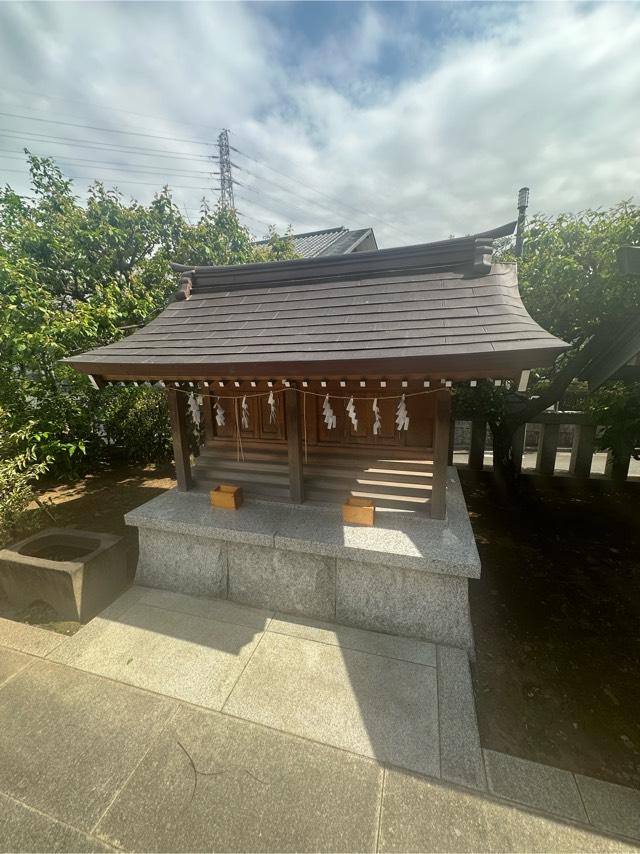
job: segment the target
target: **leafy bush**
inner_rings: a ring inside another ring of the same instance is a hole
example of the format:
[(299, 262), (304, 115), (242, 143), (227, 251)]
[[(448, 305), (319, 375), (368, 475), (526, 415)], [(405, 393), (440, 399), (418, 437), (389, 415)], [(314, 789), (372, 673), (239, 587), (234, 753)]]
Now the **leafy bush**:
[(171, 460), (172, 454), (171, 432), (169, 423), (165, 389), (154, 387), (115, 386), (106, 388), (101, 392), (96, 413), (95, 435), (103, 438), (102, 457), (112, 461), (125, 461), (132, 464), (141, 464)]
[(597, 424), (605, 428), (597, 441), (601, 449), (612, 449), (614, 456), (627, 457), (630, 451), (636, 453), (640, 447), (640, 383), (625, 383), (617, 382), (608, 384), (599, 390), (590, 401), (589, 407)]
[(6, 432), (6, 415), (0, 409), (0, 547), (13, 539), (14, 530), (24, 511), (34, 497), (33, 486), (39, 477), (47, 471), (50, 459), (39, 459), (38, 439), (31, 434), (32, 423), (25, 426), (22, 430), (12, 433)]
[(178, 284), (168, 262), (226, 264), (293, 257), (291, 241), (271, 231), (266, 245), (256, 246), (234, 211), (203, 207), (198, 222), (193, 225), (184, 218), (165, 186), (148, 206), (126, 201), (120, 193), (95, 182), (84, 205), (73, 193), (73, 187), (51, 160), (28, 155), (33, 187), (29, 198), (17, 194), (10, 187), (0, 188), (0, 407), (5, 413), (7, 434), (17, 436), (27, 429), (33, 441), (33, 465), (47, 461), (47, 471), (54, 477), (72, 478), (106, 462), (143, 463), (170, 459), (171, 448), (164, 392), (160, 389), (115, 387), (96, 392), (87, 379), (61, 362), (64, 357), (118, 340), (159, 313)]

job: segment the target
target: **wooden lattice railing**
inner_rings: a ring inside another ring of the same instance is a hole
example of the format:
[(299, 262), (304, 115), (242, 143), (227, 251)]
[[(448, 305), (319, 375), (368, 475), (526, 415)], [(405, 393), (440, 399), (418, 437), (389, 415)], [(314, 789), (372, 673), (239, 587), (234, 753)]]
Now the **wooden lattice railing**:
[[(587, 413), (547, 411), (537, 416), (535, 420), (518, 430), (513, 441), (514, 461), (517, 469), (527, 473), (550, 476), (556, 474), (578, 478), (603, 477), (616, 482), (623, 482), (630, 478), (640, 477), (640, 465), (632, 464), (635, 449), (631, 448), (621, 454), (614, 455), (611, 451), (599, 451), (596, 441), (599, 429)], [(452, 421), (450, 436), (450, 459), (457, 465), (476, 470), (493, 469), (491, 432), (486, 422), (481, 419)]]

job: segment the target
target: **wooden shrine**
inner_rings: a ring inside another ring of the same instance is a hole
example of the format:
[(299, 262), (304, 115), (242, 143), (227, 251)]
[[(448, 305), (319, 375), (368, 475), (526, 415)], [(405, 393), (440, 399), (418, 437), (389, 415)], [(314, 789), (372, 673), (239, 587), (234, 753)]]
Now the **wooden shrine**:
[[(350, 495), (371, 497), (377, 505), (429, 512), (432, 518), (445, 519), (451, 385), (483, 379), (517, 381), (524, 370), (549, 365), (567, 345), (541, 328), (528, 314), (518, 293), (516, 264), (494, 264), (492, 238), (506, 232), (499, 229), (483, 235), (350, 255), (225, 267), (175, 267), (181, 282), (174, 299), (156, 319), (124, 339), (66, 360), (99, 383), (161, 382), (166, 386), (170, 409), (178, 490), (206, 490), (223, 481), (241, 484), (246, 496), (295, 502), (342, 502)], [(201, 401), (206, 441), (192, 471), (187, 433), (193, 395)]]

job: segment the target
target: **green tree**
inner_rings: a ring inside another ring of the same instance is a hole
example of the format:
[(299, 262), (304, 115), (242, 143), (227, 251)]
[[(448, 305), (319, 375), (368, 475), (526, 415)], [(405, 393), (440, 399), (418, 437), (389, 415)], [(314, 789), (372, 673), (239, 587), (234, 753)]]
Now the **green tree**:
[[(486, 416), (492, 430), (497, 468), (508, 481), (513, 479), (512, 437), (517, 428), (560, 400), (575, 387), (581, 372), (628, 318), (640, 312), (640, 278), (621, 273), (616, 263), (616, 251), (623, 244), (640, 244), (640, 208), (628, 202), (623, 202), (607, 210), (588, 210), (578, 214), (563, 214), (555, 218), (533, 217), (526, 230), (524, 258), (516, 259), (507, 249), (501, 260), (518, 260), (520, 290), (525, 306), (538, 323), (571, 345), (550, 370), (534, 372), (528, 396), (493, 388), (486, 382), (476, 391), (464, 389), (456, 393), (456, 413)], [(589, 397), (582, 388), (584, 402), (607, 427), (604, 442), (623, 453), (622, 443), (640, 442), (636, 418), (634, 428), (633, 401), (638, 399), (637, 384), (605, 384), (602, 390)]]
[(106, 460), (121, 458), (142, 462), (170, 455), (170, 439), (163, 391), (155, 388), (115, 388), (99, 394), (85, 378), (59, 362), (63, 357), (114, 341), (153, 318), (165, 305), (178, 284), (168, 262), (227, 264), (293, 258), (292, 241), (272, 231), (267, 245), (256, 246), (250, 232), (240, 224), (236, 212), (203, 206), (197, 223), (186, 221), (165, 186), (148, 205), (126, 200), (120, 192), (97, 182), (90, 187), (84, 205), (74, 192), (73, 186), (52, 160), (27, 154), (32, 186), (30, 198), (23, 198), (8, 186), (0, 190), (0, 418), (8, 435), (22, 435), (27, 424), (35, 440), (29, 446), (36, 460), (45, 461), (53, 472), (78, 472)]

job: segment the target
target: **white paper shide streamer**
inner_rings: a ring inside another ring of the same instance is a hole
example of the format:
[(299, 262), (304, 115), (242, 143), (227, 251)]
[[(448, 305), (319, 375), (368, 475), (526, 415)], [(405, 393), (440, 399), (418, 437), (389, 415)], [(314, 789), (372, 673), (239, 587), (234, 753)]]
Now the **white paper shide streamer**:
[(373, 430), (374, 437), (375, 436), (379, 435), (382, 427), (380, 415), (380, 410), (377, 397), (373, 402), (372, 410), (374, 415)]
[(353, 395), (349, 399), (346, 409), (348, 415), (352, 423), (354, 430), (358, 430), (358, 420), (354, 400)]
[(217, 426), (221, 427), (225, 425), (225, 413), (220, 401), (217, 397), (215, 404), (215, 414)]
[(406, 403), (405, 394), (403, 393), (398, 405), (396, 412), (396, 424), (398, 431), (408, 430), (409, 424), (409, 418)]
[(246, 397), (245, 395), (242, 400), (241, 407), (241, 421), (243, 430), (248, 430), (250, 426), (249, 417), (249, 408)]
[(200, 406), (202, 401), (193, 393), (189, 397), (188, 401), (192, 419), (196, 427), (199, 427), (201, 418), (201, 411)]
[(326, 394), (323, 404), (323, 414), (325, 423), (328, 429), (336, 429), (336, 417), (331, 406), (329, 399), (329, 394)]
[(275, 424), (277, 420), (277, 414), (275, 396), (272, 389), (269, 394), (268, 400), (268, 404), (270, 409), (269, 413), (269, 417), (270, 423)]

